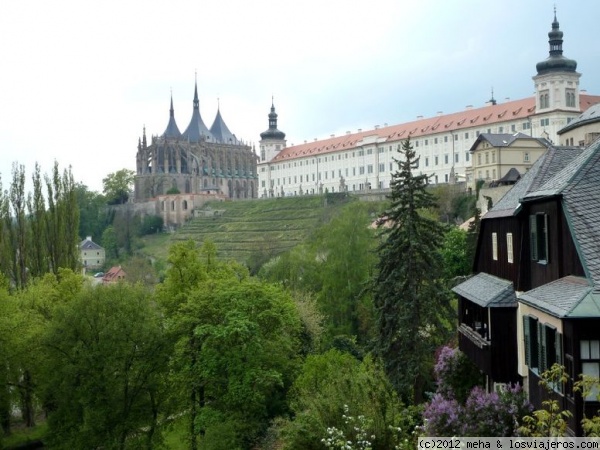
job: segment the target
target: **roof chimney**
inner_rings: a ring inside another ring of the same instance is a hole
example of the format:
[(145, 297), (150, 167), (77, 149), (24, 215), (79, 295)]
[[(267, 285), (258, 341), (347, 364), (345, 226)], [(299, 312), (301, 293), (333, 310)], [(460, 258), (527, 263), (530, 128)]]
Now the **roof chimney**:
[(467, 105), (466, 108), (466, 110), (471, 110), (473, 109), (473, 105)]
[(375, 130), (378, 130), (380, 126), (379, 125), (375, 125), (374, 129), (375, 127)]
[(418, 120), (423, 119), (423, 116), (422, 115), (418, 115), (417, 118)]
[(331, 138), (335, 137), (335, 134), (330, 134), (330, 138)]
[(349, 135), (351, 132), (350, 131), (346, 131), (346, 135)]
[(437, 114), (437, 116), (439, 116), (443, 115), (443, 112), (442, 111), (438, 111)]
[(357, 131), (358, 133), (362, 132), (362, 130), (360, 127)]

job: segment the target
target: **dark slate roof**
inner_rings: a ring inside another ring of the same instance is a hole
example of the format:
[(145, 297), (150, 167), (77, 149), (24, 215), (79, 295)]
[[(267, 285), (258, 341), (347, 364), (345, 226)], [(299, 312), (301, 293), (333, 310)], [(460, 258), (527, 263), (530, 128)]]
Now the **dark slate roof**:
[(206, 139), (213, 140), (212, 135), (202, 120), (199, 108), (199, 102), (197, 90), (197, 85), (196, 83), (195, 88), (193, 104), (193, 112), (191, 120), (187, 128), (181, 138), (189, 142), (196, 143)]
[(600, 290), (600, 140), (591, 145), (554, 177), (545, 183), (536, 191), (532, 192), (525, 197), (524, 201), (534, 201), (541, 198), (553, 196), (561, 196), (564, 212), (575, 244), (587, 275), (591, 279), (598, 290)]
[(509, 170), (506, 175), (505, 175), (496, 182), (498, 183), (514, 183), (518, 181), (521, 177), (521, 175), (517, 169), (513, 167), (513, 168), (509, 169)]
[(514, 215), (518, 210), (521, 204), (522, 199), (531, 192), (536, 190), (543, 184), (571, 162), (575, 158), (581, 154), (583, 150), (578, 147), (561, 147), (550, 146), (547, 151), (543, 154), (521, 178), (482, 218), (487, 219), (498, 217), (506, 217)]
[(455, 293), (483, 307), (517, 307), (517, 301), (512, 282), (488, 274), (482, 272), (470, 278), (466, 281), (456, 286), (452, 289)]
[(211, 133), (216, 142), (235, 145), (241, 144), (240, 143), (234, 134), (231, 133), (221, 116), (220, 109), (218, 109), (216, 116), (212, 125), (210, 129), (210, 133)]
[(556, 317), (595, 317), (600, 316), (600, 304), (598, 295), (591, 292), (593, 288), (585, 278), (572, 276), (567, 276), (521, 294), (519, 298), (521, 302), (546, 312)]
[(600, 121), (600, 104), (595, 104), (589, 108), (576, 118), (573, 120), (560, 130), (558, 132), (559, 135), (579, 127)]
[(168, 124), (165, 131), (162, 136), (166, 138), (178, 138), (182, 135), (176, 123), (174, 115), (173, 100), (171, 95), (170, 112), (170, 116)]
[(549, 146), (549, 142), (542, 138), (536, 138), (519, 132), (512, 134), (481, 133), (480, 134), (472, 145), (469, 151), (475, 151), (480, 142), (487, 141), (491, 146), (496, 147), (508, 147), (514, 143), (518, 139), (533, 140), (538, 142), (542, 145), (547, 147)]
[(94, 243), (91, 239), (87, 238), (81, 242), (80, 245), (80, 249), (83, 250), (97, 250), (102, 249), (102, 247), (95, 243)]

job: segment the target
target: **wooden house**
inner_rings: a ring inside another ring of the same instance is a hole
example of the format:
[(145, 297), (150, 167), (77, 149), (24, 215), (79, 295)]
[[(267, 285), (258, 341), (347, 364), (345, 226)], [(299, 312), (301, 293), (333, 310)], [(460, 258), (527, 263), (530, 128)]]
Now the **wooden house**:
[[(459, 346), (487, 376), (490, 390), (498, 383), (522, 381), (535, 407), (539, 409), (547, 394), (539, 385), (539, 374), (556, 363), (566, 366), (570, 380), (563, 386), (556, 386), (553, 394), (564, 408), (573, 413), (568, 430), (574, 434), (581, 434), (580, 423), (585, 409), (596, 412), (600, 407), (595, 398), (584, 399), (573, 391), (573, 383), (582, 373), (597, 376), (600, 372), (600, 141), (585, 149), (570, 147), (551, 147), (507, 194), (482, 218), (474, 265), (475, 276), (453, 289), (459, 295)], [(479, 323), (486, 325), (485, 346), (478, 329)]]

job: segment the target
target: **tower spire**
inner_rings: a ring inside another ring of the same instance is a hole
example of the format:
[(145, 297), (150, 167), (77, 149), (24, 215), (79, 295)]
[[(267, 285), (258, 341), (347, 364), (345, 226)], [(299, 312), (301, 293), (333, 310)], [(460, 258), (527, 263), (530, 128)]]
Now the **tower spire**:
[(550, 32), (548, 33), (549, 51), (549, 55), (546, 60), (538, 63), (536, 67), (538, 75), (554, 72), (575, 72), (577, 67), (577, 63), (575, 60), (569, 59), (563, 56), (563, 33), (560, 29), (556, 13), (556, 6), (554, 6), (554, 16)]

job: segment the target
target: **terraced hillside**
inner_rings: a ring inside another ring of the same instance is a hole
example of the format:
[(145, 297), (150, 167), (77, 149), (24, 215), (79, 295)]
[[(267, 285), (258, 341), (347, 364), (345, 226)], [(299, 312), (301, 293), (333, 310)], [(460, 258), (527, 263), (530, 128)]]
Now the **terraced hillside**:
[(325, 197), (321, 196), (309, 197), (299, 197), (226, 202), (215, 202), (207, 203), (198, 216), (179, 229), (172, 237), (172, 241), (193, 239), (201, 244), (207, 237), (216, 244), (219, 258), (234, 259), (243, 262), (256, 255), (271, 257), (292, 247), (305, 240), (316, 227), (327, 221), (346, 200), (331, 196)]

